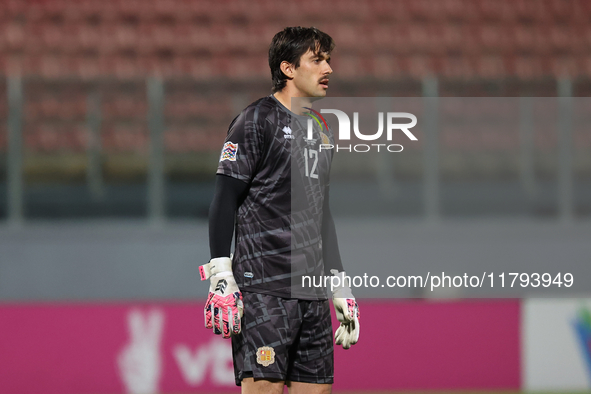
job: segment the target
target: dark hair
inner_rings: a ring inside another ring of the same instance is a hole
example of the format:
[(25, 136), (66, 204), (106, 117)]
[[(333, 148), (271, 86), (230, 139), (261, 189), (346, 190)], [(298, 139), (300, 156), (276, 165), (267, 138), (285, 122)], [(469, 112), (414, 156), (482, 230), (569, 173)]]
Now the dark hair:
[(273, 85), (273, 93), (282, 90), (286, 85), (287, 76), (281, 70), (280, 66), (283, 61), (287, 61), (297, 69), (300, 65), (300, 57), (309, 50), (316, 54), (324, 52), (330, 54), (335, 46), (333, 39), (327, 34), (314, 27), (307, 28), (301, 27), (288, 27), (275, 35), (271, 43), (269, 50), (269, 65), (271, 70)]

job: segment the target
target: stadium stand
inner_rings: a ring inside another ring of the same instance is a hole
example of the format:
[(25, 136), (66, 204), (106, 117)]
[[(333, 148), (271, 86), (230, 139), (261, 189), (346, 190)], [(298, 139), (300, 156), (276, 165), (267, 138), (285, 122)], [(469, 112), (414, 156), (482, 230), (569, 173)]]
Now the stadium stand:
[[(332, 90), (343, 95), (365, 93), (409, 94), (408, 90), (393, 87), (391, 81), (422, 78), (433, 73), (443, 80), (515, 81), (519, 84), (567, 75), (573, 78), (591, 78), (591, 3), (584, 0), (404, 0), (337, 1), (307, 0), (297, 4), (286, 4), (269, 0), (218, 2), (182, 0), (84, 0), (72, 2), (62, 0), (0, 1), (0, 73), (6, 75), (20, 74), (27, 78), (40, 79), (27, 95), (26, 113), (27, 149), (60, 149), (70, 146), (79, 149), (85, 129), (86, 95), (95, 90), (106, 92), (105, 84), (121, 86), (116, 91), (125, 92), (127, 84), (133, 83), (139, 93), (143, 78), (151, 75), (200, 83), (203, 88), (223, 82), (255, 97), (269, 87), (269, 74), (266, 59), (267, 46), (273, 34), (284, 26), (307, 22), (330, 32), (338, 44), (334, 65), (343, 86)], [(216, 126), (224, 130), (237, 110), (230, 105), (212, 104), (208, 96), (194, 97), (189, 93), (167, 89), (167, 126), (175, 137), (167, 137), (169, 149), (199, 151), (216, 148), (219, 138), (210, 139)], [(147, 104), (143, 93), (104, 96), (102, 102), (104, 148), (134, 151), (145, 145), (145, 118)], [(58, 117), (72, 122), (63, 131), (74, 141), (65, 144), (52, 136), (61, 128), (50, 123)], [(83, 90), (76, 95), (62, 94), (58, 81), (77, 80)], [(448, 94), (496, 95), (484, 88), (474, 88), (468, 92), (448, 84)], [(521, 95), (523, 90), (500, 89), (496, 94)], [(542, 88), (533, 95), (554, 95), (555, 91)], [(220, 102), (231, 103), (232, 97), (219, 97)], [(0, 117), (5, 118), (5, 105), (0, 105)], [(115, 129), (126, 137), (112, 137)], [(129, 124), (133, 125), (127, 132), (121, 131)]]

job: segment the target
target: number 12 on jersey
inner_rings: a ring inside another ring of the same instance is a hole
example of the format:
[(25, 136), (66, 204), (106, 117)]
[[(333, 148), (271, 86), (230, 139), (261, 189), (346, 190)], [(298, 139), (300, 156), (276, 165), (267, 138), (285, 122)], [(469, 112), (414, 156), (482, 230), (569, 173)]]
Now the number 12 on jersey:
[[(311, 178), (318, 179), (317, 165), (318, 163), (318, 150), (305, 148), (304, 149), (305, 174), (305, 175)], [(310, 168), (309, 164), (309, 159), (313, 160)]]

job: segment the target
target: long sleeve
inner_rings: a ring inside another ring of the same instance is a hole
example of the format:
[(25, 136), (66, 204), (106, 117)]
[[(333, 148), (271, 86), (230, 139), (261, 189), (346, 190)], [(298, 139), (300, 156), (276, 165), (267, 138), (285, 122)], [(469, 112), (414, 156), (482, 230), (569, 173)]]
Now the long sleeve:
[(340, 272), (344, 271), (339, 250), (336, 231), (329, 205), (329, 191), (328, 186), (324, 197), (323, 210), (322, 235), (322, 251), (326, 275), (330, 272), (330, 270), (335, 269)]
[(215, 192), (209, 211), (209, 236), (210, 252), (211, 258), (224, 257), (229, 257), (231, 249), (232, 237), (234, 230), (235, 217), (236, 211), (244, 199), (246, 195), (249, 185), (245, 182), (229, 176), (216, 174)]

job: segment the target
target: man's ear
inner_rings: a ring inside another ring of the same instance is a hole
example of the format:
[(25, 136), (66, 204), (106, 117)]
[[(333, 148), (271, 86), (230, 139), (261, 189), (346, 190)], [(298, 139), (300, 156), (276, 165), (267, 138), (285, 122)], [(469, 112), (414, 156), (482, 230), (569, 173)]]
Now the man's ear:
[(295, 67), (290, 63), (286, 61), (282, 61), (281, 65), (280, 63), (280, 68), (283, 73), (290, 79), (293, 79), (294, 77)]

